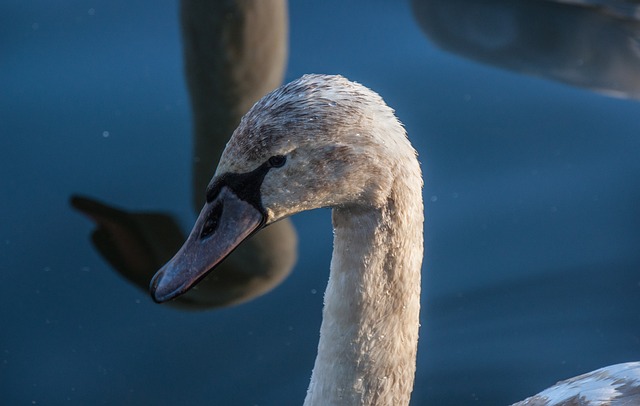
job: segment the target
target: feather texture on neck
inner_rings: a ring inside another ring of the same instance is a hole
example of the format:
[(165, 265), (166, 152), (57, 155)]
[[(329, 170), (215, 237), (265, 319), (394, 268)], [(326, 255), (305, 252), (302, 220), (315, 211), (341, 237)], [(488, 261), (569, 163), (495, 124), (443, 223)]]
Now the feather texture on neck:
[(326, 291), (318, 352), (305, 405), (408, 405), (413, 385), (419, 322), (420, 272), (423, 248), (423, 215), (419, 169), (416, 163), (406, 163), (418, 176), (397, 176), (383, 207), (351, 206), (333, 209), (333, 221), (335, 238), (330, 277)]

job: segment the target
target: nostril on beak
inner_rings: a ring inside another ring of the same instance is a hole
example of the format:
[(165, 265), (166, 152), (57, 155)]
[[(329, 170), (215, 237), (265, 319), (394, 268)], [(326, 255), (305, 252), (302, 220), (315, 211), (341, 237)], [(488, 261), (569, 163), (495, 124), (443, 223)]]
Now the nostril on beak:
[(215, 205), (209, 212), (206, 220), (202, 228), (200, 235), (200, 240), (208, 237), (215, 232), (218, 227), (220, 218), (223, 212), (223, 203), (219, 201), (215, 203)]

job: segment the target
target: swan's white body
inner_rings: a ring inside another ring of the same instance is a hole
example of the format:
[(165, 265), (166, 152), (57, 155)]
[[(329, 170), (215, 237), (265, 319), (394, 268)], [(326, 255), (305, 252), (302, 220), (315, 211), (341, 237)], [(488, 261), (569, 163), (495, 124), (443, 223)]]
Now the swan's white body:
[[(302, 211), (320, 207), (332, 207), (335, 240), (317, 356), (304, 405), (408, 405), (413, 386), (419, 323), (420, 271), (423, 253), (423, 228), (422, 181), (418, 161), (401, 125), (380, 97), (369, 89), (338, 76), (307, 75), (274, 91), (256, 103), (243, 119), (227, 145), (207, 193), (207, 202), (187, 242), (174, 258), (158, 272), (152, 283), (152, 293), (157, 301), (168, 300), (186, 291), (244, 239), (263, 226)], [(638, 364), (625, 364), (613, 375), (619, 384), (609, 395), (633, 393), (621, 384), (627, 370), (637, 394)], [(549, 405), (558, 392), (546, 391), (521, 405)], [(584, 398), (563, 392), (560, 398), (578, 404)]]

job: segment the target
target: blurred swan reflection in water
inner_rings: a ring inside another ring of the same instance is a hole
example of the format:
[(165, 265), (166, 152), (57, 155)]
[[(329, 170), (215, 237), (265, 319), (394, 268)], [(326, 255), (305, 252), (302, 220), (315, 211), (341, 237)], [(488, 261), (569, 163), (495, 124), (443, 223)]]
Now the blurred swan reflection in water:
[(640, 5), (636, 2), (614, 1), (551, 1), (525, 0), (516, 2), (501, 0), (482, 2), (471, 0), (412, 0), (414, 15), (424, 33), (436, 44), (445, 50), (484, 63), (522, 73), (558, 81), (574, 86), (587, 89), (610, 96), (636, 99), (640, 98)]
[[(255, 102), (282, 82), (287, 56), (287, 5), (285, 0), (203, 2), (192, 0), (181, 0), (181, 19), (186, 77), (192, 106), (194, 122), (193, 177), (193, 207), (197, 214), (204, 201), (204, 192), (226, 143), (243, 115)], [(98, 226), (92, 237), (95, 246), (116, 271), (146, 292), (152, 276), (179, 249), (186, 237), (173, 215), (166, 213), (129, 212), (86, 197), (74, 196), (71, 200), (72, 206), (92, 219)], [(207, 277), (192, 291), (171, 303), (196, 309), (226, 306), (247, 301), (268, 291), (280, 283), (291, 271), (296, 260), (297, 242), (296, 233), (288, 218), (259, 232), (228, 257), (216, 273)]]

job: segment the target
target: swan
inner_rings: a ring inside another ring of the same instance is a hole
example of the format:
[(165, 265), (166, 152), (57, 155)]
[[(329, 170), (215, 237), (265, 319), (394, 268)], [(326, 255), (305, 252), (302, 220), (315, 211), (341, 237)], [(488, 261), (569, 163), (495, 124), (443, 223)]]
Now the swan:
[[(186, 242), (173, 258), (158, 271), (149, 285), (155, 302), (168, 301), (187, 291), (225, 258), (242, 241), (269, 224), (303, 211), (331, 206), (334, 232), (334, 245), (328, 284), (326, 289), (318, 350), (304, 405), (408, 405), (414, 382), (419, 323), (421, 266), (423, 255), (423, 214), (421, 169), (415, 152), (394, 113), (375, 92), (342, 76), (306, 75), (273, 91), (257, 102), (243, 118), (226, 146), (214, 175), (206, 190), (206, 202)], [(556, 392), (542, 392), (519, 405), (549, 405), (554, 398), (577, 404), (604, 393), (609, 398), (639, 396), (640, 368), (638, 362), (611, 367), (562, 383)], [(587, 382), (586, 393), (570, 389)]]

